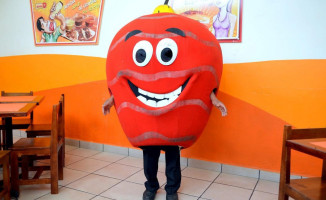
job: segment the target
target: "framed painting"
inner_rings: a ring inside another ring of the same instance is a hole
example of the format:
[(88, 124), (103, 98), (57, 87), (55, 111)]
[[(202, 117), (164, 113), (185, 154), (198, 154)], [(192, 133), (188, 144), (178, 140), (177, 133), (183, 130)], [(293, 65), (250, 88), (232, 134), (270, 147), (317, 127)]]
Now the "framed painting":
[(30, 0), (33, 28), (34, 40), (35, 46), (60, 45), (89, 45), (98, 44), (98, 41), (104, 0)]
[(196, 20), (200, 22), (206, 26), (215, 36), (219, 42), (241, 42), (242, 15), (242, 0), (171, 0), (170, 6), (173, 8), (176, 13)]

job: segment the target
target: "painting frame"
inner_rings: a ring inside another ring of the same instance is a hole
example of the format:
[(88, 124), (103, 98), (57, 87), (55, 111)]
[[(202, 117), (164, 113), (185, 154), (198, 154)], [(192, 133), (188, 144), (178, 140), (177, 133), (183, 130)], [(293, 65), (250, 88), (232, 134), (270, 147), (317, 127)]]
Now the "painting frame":
[(105, 0), (77, 0), (79, 1), (71, 0), (30, 0), (30, 6), (32, 22), (34, 43), (35, 46), (58, 46), (81, 45), (97, 45), (101, 26), (104, 3)]
[(194, 19), (200, 22), (206, 26), (212, 33), (220, 43), (238, 43), (242, 42), (242, 16), (243, 0), (179, 0), (171, 0), (169, 4), (174, 10), (178, 14)]

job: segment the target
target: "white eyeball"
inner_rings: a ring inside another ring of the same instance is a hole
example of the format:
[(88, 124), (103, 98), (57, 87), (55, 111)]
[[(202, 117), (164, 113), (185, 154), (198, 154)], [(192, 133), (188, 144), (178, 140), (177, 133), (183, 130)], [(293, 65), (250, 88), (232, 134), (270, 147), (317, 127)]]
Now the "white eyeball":
[(136, 65), (142, 67), (146, 66), (149, 62), (150, 61), (153, 54), (153, 48), (150, 42), (149, 42), (145, 40), (141, 40), (143, 41), (139, 41), (135, 46), (133, 50), (133, 60)]
[(156, 50), (156, 55), (159, 62), (163, 65), (171, 65), (175, 60), (177, 56), (178, 52), (178, 47), (175, 41), (169, 38), (163, 38), (158, 44)]

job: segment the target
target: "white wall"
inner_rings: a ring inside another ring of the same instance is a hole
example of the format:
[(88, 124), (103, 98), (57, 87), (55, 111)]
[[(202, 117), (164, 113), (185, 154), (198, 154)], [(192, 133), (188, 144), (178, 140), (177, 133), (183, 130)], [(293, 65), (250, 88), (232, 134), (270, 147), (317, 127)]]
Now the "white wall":
[[(326, 59), (326, 13), (324, 10), (326, 7), (326, 0), (314, 0), (310, 1), (302, 0), (244, 0), (243, 5), (242, 43), (222, 43), (222, 48), (225, 63), (236, 63), (272, 60), (303, 59)], [(41, 54), (62, 54), (81, 55), (99, 57), (105, 58), (111, 41), (117, 31), (128, 22), (142, 15), (151, 14), (156, 6), (164, 3), (164, 0), (105, 0), (99, 41), (99, 45), (83, 46), (63, 46), (35, 47), (34, 42), (29, 0), (2, 0), (0, 8), (0, 57), (16, 55)]]

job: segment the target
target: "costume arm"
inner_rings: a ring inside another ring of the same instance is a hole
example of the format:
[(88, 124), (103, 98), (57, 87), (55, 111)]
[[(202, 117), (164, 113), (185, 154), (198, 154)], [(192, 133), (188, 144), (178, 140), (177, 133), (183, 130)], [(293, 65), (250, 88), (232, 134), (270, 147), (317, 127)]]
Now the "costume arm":
[(112, 94), (111, 97), (104, 102), (102, 106), (102, 111), (104, 115), (109, 114), (110, 112), (111, 107), (114, 105), (114, 97)]
[(219, 100), (217, 98), (214, 93), (213, 91), (210, 96), (213, 105), (220, 110), (223, 117), (227, 115), (227, 110), (224, 104)]

